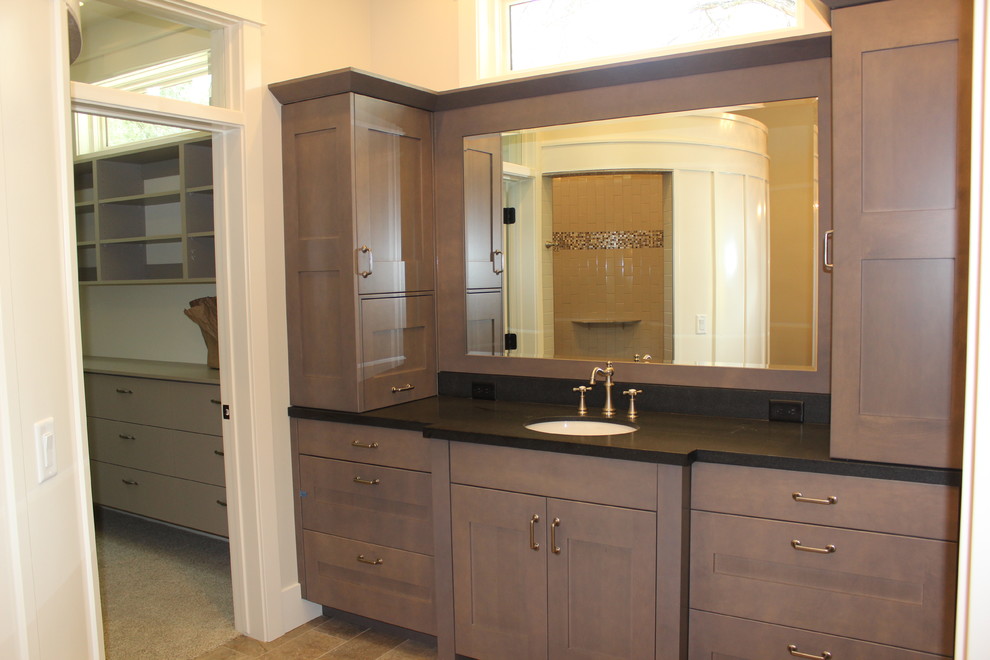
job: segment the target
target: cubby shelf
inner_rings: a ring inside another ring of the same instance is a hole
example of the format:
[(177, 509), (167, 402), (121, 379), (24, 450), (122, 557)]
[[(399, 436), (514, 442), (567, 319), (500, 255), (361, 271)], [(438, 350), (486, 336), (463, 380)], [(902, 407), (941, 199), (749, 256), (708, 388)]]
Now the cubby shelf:
[(195, 137), (142, 149), (116, 150), (77, 159), (74, 165), (76, 226), (79, 282), (85, 284), (209, 283), (215, 281), (215, 242), (214, 238), (212, 148), (211, 139), (200, 134)]

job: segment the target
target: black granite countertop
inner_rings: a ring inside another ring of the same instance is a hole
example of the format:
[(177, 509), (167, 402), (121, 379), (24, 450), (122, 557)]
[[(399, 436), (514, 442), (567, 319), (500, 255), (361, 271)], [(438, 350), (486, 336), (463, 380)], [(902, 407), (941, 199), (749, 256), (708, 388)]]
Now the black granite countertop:
[[(626, 434), (603, 436), (576, 436), (549, 434), (526, 429), (525, 425), (537, 419), (577, 417), (573, 406), (483, 400), (439, 396), (363, 413), (353, 413), (298, 407), (289, 408), (290, 417), (413, 430), (432, 438), (619, 459), (679, 465), (687, 465), (697, 462), (719, 463), (939, 484), (958, 485), (960, 471), (830, 459), (829, 454), (829, 425), (650, 412), (642, 412), (635, 421), (638, 430)], [(612, 421), (628, 422), (621, 411)], [(604, 419), (592, 412), (586, 419)]]

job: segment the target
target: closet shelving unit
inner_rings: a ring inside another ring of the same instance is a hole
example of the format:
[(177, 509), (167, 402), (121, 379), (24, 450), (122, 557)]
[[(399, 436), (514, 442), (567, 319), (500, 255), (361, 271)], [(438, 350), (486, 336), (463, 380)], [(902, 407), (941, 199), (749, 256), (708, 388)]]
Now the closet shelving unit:
[(215, 281), (215, 245), (213, 213), (212, 139), (200, 136), (149, 147), (103, 152), (77, 159), (74, 163), (79, 284), (202, 283)]

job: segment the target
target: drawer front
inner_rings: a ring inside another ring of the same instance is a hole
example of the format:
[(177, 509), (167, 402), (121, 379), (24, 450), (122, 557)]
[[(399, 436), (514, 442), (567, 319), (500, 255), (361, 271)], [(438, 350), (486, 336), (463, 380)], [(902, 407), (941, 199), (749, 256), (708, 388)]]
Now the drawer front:
[(228, 524), (226, 494), (224, 488), (208, 484), (174, 478), (175, 495), (169, 522), (226, 537), (228, 536)]
[(225, 490), (220, 487), (91, 460), (93, 493), (95, 503), (223, 536), (228, 536)]
[(324, 605), (429, 634), (436, 634), (436, 619), (434, 599), (434, 563), (432, 557), (305, 530), (303, 536), (306, 572), (306, 598)]
[(89, 417), (87, 421), (91, 459), (98, 461), (164, 474), (170, 474), (170, 467), (173, 462), (173, 447), (169, 442), (170, 430), (125, 422)]
[[(959, 489), (955, 487), (865, 478), (714, 464), (696, 464), (692, 474), (692, 508), (718, 512), (834, 526), (954, 541), (958, 536)], [(795, 493), (813, 501), (798, 501)]]
[(219, 386), (196, 383), (180, 382), (170, 382), (174, 410), (166, 411), (171, 422), (166, 422), (165, 426), (193, 432), (216, 435), (222, 435), (222, 411), (221, 394)]
[(94, 503), (119, 509), (162, 520), (170, 520), (174, 493), (172, 478), (149, 472), (95, 461), (91, 461), (92, 490)]
[(225, 486), (222, 438), (217, 436), (193, 433), (137, 424), (90, 417), (88, 421), (89, 441), (91, 458), (99, 461), (202, 482), (220, 486)]
[(656, 511), (658, 502), (658, 483), (656, 464), (502, 447), (453, 442), (450, 445), (450, 470), (452, 482), (504, 490)]
[(299, 453), (358, 462), (430, 472), (430, 442), (421, 432), (302, 419), (295, 419), (295, 425)]
[(304, 528), (429, 555), (433, 555), (432, 478), (427, 473), (306, 456), (299, 458), (300, 486), (305, 495), (301, 498), (302, 524)]
[(943, 657), (893, 647), (736, 618), (692, 610), (690, 614), (689, 652), (687, 660), (792, 660), (796, 658), (817, 658), (887, 660), (938, 660)]
[[(695, 511), (691, 517), (691, 585), (690, 604), (693, 608), (945, 655), (952, 652), (956, 543)], [(816, 552), (810, 549), (827, 550), (832, 545), (834, 552)]]
[(90, 416), (208, 434), (218, 435), (222, 434), (221, 423), (220, 388), (215, 385), (87, 373), (85, 379), (88, 412)]

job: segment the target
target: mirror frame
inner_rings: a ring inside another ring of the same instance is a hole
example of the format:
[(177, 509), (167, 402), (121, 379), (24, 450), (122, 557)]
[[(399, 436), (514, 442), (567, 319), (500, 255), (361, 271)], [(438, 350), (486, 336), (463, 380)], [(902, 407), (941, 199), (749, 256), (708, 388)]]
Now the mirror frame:
[[(831, 126), (830, 57), (819, 51), (822, 38), (789, 40), (799, 47), (780, 49), (766, 58), (767, 45), (725, 49), (543, 76), (461, 90), (455, 95), (441, 96), (434, 123), (437, 238), (438, 362), (439, 371), (487, 374), (585, 379), (588, 369), (604, 361), (467, 355), (464, 253), (463, 138), (469, 136), (588, 121), (814, 97), (819, 99), (819, 243), (816, 247), (821, 265), (820, 240), (831, 227)], [(617, 362), (617, 382), (822, 393), (830, 392), (831, 273), (819, 265), (818, 278), (816, 369), (794, 370)]]

